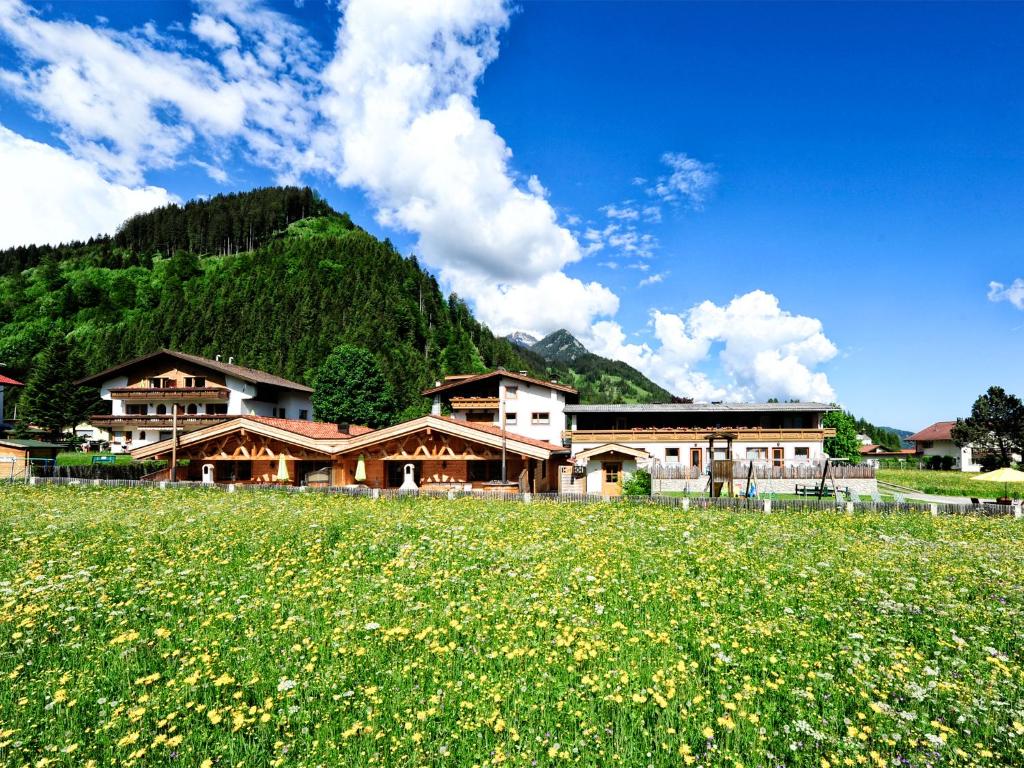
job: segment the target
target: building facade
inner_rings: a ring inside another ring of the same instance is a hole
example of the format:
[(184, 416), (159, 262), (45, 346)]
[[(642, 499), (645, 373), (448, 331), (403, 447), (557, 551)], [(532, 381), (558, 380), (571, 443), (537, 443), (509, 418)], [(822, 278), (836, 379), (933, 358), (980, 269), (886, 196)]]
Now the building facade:
[(265, 372), (214, 359), (164, 349), (127, 362), (79, 381), (78, 385), (99, 387), (101, 399), (110, 404), (109, 412), (93, 416), (89, 421), (93, 426), (108, 433), (112, 451), (123, 452), (169, 439), (174, 429), (186, 433), (242, 415), (248, 415), (312, 421), (311, 388)]
[(0, 435), (5, 434), (10, 425), (10, 422), (5, 421), (5, 413), (4, 392), (6, 387), (19, 387), (24, 386), (21, 382), (6, 376), (0, 374)]
[(376, 430), (354, 425), (302, 421), (243, 415), (180, 436), (175, 447), (171, 439), (133, 449), (132, 457), (141, 460), (170, 460), (173, 454), (189, 463), (180, 468), (177, 479), (198, 482), (346, 486), (358, 485), (381, 490), (456, 490), (485, 489), (542, 492), (557, 489), (558, 467), (565, 462), (569, 451), (559, 446), (501, 430), (491, 425), (431, 415)]
[(714, 460), (753, 463), (757, 468), (774, 470), (780, 478), (799, 474), (789, 470), (806, 468), (808, 475), (827, 458), (822, 442), (835, 431), (822, 426), (822, 416), (835, 407), (819, 403), (670, 403), (622, 405), (606, 404), (567, 405), (565, 409), (568, 421), (566, 436), (571, 445), (573, 491), (614, 495), (614, 487), (639, 466), (686, 480), (707, 475)]
[(494, 426), (515, 434), (557, 445), (561, 443), (567, 426), (565, 409), (567, 405), (578, 403), (578, 391), (569, 386), (528, 376), (525, 372), (511, 372), (500, 369), (486, 374), (449, 376), (423, 392), (424, 396), (433, 398), (431, 413), (438, 416), (448, 412), (454, 420)]
[(959, 446), (953, 441), (951, 433), (957, 421), (939, 421), (906, 438), (915, 445), (915, 455), (920, 458), (926, 458), (934, 456), (949, 457), (953, 462), (953, 469), (965, 472), (981, 472), (981, 466), (974, 456), (973, 448), (969, 445), (965, 446)]

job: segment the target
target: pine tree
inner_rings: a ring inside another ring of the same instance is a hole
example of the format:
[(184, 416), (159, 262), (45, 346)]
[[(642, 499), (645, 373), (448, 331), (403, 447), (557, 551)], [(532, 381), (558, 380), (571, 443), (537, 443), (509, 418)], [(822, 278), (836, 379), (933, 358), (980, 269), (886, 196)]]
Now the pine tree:
[(19, 432), (25, 434), (29, 423), (40, 427), (51, 437), (59, 439), (66, 427), (73, 426), (87, 417), (91, 406), (95, 400), (91, 393), (73, 384), (81, 373), (76, 364), (77, 358), (63, 333), (57, 333), (37, 357), (22, 393)]

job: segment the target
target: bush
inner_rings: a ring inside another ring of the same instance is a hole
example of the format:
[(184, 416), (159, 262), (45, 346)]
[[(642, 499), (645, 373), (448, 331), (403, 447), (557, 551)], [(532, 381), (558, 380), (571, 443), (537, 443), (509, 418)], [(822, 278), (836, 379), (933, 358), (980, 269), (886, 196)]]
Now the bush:
[(941, 469), (945, 471), (949, 471), (953, 469), (955, 463), (955, 459), (950, 456), (941, 456)]
[(637, 469), (623, 482), (623, 494), (629, 496), (651, 496), (651, 475), (646, 469)]

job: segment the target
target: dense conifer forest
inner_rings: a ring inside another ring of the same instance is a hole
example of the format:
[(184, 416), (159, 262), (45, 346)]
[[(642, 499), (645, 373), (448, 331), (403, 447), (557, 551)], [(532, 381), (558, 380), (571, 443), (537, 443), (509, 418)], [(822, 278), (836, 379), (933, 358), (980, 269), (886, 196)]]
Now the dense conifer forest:
[(408, 416), (428, 407), (418, 392), (445, 373), (479, 371), (501, 366), (578, 385), (587, 401), (634, 399), (616, 371), (576, 371), (518, 348), (477, 321), (459, 297), (443, 295), (434, 277), (392, 246), (355, 225), (347, 215), (335, 212), (310, 188), (268, 188), (163, 207), (127, 220), (116, 234), (58, 246), (26, 246), (0, 251), (0, 359), (9, 375), (26, 377), (36, 360), (59, 339), (68, 342), (68, 365), (77, 377), (164, 346), (207, 356), (234, 357), (236, 363), (267, 370), (301, 382), (310, 382), (315, 368), (341, 342), (373, 350)]

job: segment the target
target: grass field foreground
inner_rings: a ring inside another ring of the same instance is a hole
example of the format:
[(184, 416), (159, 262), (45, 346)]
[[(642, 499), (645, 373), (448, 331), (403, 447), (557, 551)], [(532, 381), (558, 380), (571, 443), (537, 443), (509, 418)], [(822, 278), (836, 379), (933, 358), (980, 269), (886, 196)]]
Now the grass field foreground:
[[(956, 471), (890, 469), (878, 469), (877, 480), (917, 489), (923, 493), (991, 499), (1003, 496), (1004, 484), (972, 480), (977, 474)], [(1010, 496), (1016, 498), (1024, 498), (1024, 483), (1008, 483), (1005, 489)]]
[(1024, 765), (1024, 525), (1011, 519), (669, 510), (653, 506), (534, 504), (428, 499), (381, 501), (302, 494), (0, 486), (0, 765), (247, 765), (414, 765), (833, 766)]

